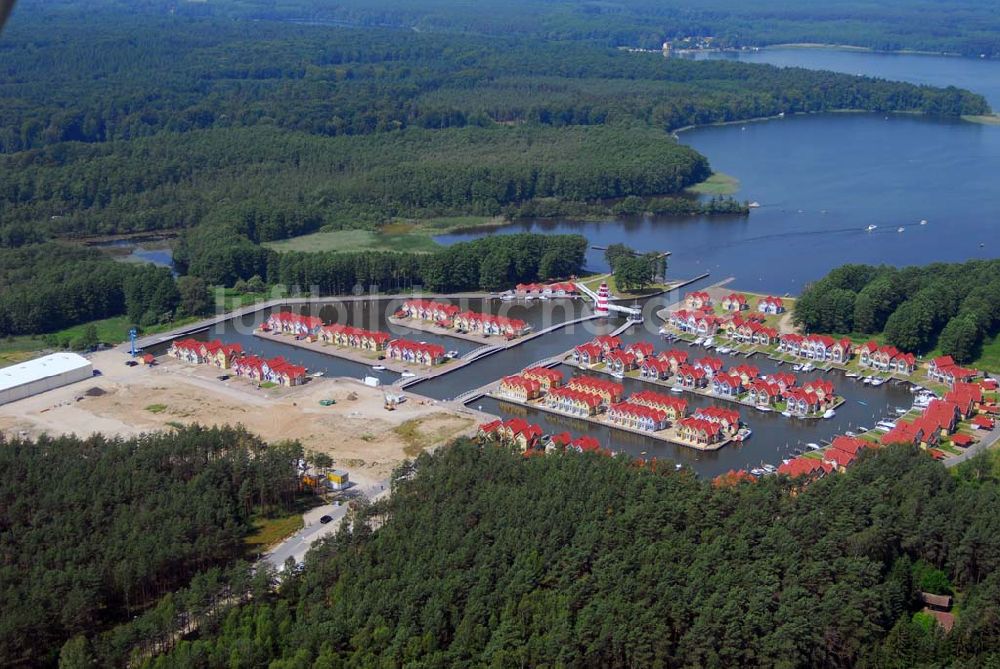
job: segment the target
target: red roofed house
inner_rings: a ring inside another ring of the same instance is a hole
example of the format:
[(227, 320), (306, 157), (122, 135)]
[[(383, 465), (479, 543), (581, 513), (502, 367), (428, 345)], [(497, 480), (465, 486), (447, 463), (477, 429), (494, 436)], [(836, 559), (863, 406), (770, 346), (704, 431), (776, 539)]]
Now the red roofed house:
[(753, 381), (749, 389), (748, 401), (753, 404), (759, 406), (771, 406), (777, 403), (782, 394), (781, 387), (775, 382), (768, 380), (758, 379)]
[(604, 351), (608, 352), (622, 348), (622, 342), (620, 338), (616, 336), (606, 335), (598, 335), (593, 340), (593, 342), (601, 346)]
[(716, 357), (707, 356), (694, 361), (693, 366), (701, 369), (705, 371), (709, 379), (722, 370), (723, 366), (723, 361)]
[(855, 461), (857, 457), (857, 451), (853, 452), (842, 450), (831, 446), (823, 452), (823, 461), (837, 468), (838, 470), (843, 471)]
[(768, 376), (768, 380), (777, 384), (783, 393), (796, 385), (797, 381), (795, 375), (789, 372), (777, 372)]
[(533, 367), (523, 370), (522, 375), (523, 377), (537, 381), (540, 385), (542, 390), (546, 392), (553, 388), (561, 387), (564, 378), (562, 373), (554, 369), (543, 367)]
[(744, 386), (749, 385), (754, 380), (760, 376), (760, 371), (758, 367), (747, 364), (742, 364), (732, 368), (729, 370), (731, 374), (736, 374), (740, 376)]
[(541, 393), (541, 385), (538, 381), (520, 376), (504, 376), (499, 386), (499, 394), (503, 397), (519, 401), (524, 402), (538, 398)]
[(599, 452), (601, 448), (600, 442), (595, 438), (589, 435), (581, 435), (572, 441), (568, 446), (567, 451), (574, 451), (579, 453), (594, 452)]
[(568, 388), (597, 395), (602, 398), (604, 404), (608, 405), (620, 402), (624, 394), (624, 386), (609, 380), (583, 375), (572, 377), (567, 386)]
[(685, 416), (687, 409), (687, 403), (684, 399), (653, 391), (640, 391), (630, 395), (629, 402), (654, 408), (664, 412), (669, 420), (675, 421)]
[(768, 296), (759, 300), (757, 306), (758, 312), (766, 314), (779, 314), (785, 311), (783, 300), (780, 297)]
[(898, 444), (919, 445), (922, 443), (923, 435), (922, 431), (913, 423), (908, 421), (898, 420), (895, 427), (881, 437), (880, 442), (883, 445)]
[(992, 430), (995, 426), (995, 420), (989, 416), (983, 415), (977, 415), (971, 419), (970, 423), (975, 429), (986, 430)]
[(443, 346), (432, 344), (424, 344), (403, 339), (396, 339), (389, 342), (386, 348), (386, 355), (390, 359), (430, 366), (444, 361), (446, 352)]
[(565, 452), (565, 451), (572, 441), (572, 436), (567, 430), (550, 436), (548, 441), (545, 445), (545, 453), (558, 452)]
[(517, 446), (520, 450), (525, 451), (536, 446), (542, 434), (542, 428), (536, 424), (531, 424), (520, 418), (511, 418), (504, 422), (501, 432), (502, 436), (502, 441), (508, 444)]
[(962, 417), (968, 417), (974, 414), (978, 403), (983, 401), (982, 387), (978, 384), (960, 383), (956, 383), (950, 391), (945, 396), (945, 400), (955, 403), (959, 408)]
[(653, 432), (666, 429), (668, 423), (667, 414), (659, 409), (629, 402), (620, 402), (609, 407), (607, 412), (608, 420), (613, 424), (632, 429)]
[(642, 362), (654, 355), (654, 346), (652, 343), (645, 341), (639, 341), (628, 345), (625, 347), (625, 351), (632, 353), (636, 356), (638, 362)]
[(637, 359), (635, 354), (627, 351), (619, 350), (613, 350), (605, 355), (605, 360), (608, 367), (614, 372), (621, 374), (636, 369)]
[(958, 366), (954, 361), (951, 356), (941, 356), (932, 360), (928, 366), (928, 376), (933, 379), (947, 384), (952, 385), (958, 382), (968, 382), (980, 375), (979, 371)]
[(174, 358), (185, 362), (198, 364), (203, 362), (201, 355), (201, 341), (188, 338), (184, 339), (174, 340), (167, 351), (167, 355)]
[(279, 356), (266, 361), (267, 368), (266, 373), (267, 380), (282, 386), (291, 386), (303, 384), (305, 382), (307, 369), (302, 366), (296, 365), (285, 360)]
[(830, 381), (823, 379), (813, 379), (815, 380), (806, 381), (801, 388), (816, 395), (821, 403), (831, 403), (835, 397), (834, 385)]
[(959, 433), (961, 434), (956, 434), (951, 437), (951, 441), (953, 445), (960, 447), (965, 448), (971, 445), (975, 441), (970, 435)]
[(892, 346), (886, 345), (881, 346), (872, 340), (858, 347), (859, 359), (860, 366), (892, 373), (911, 374), (916, 368), (916, 356), (911, 353), (904, 353)]
[(785, 462), (778, 467), (777, 473), (794, 479), (800, 477), (819, 478), (827, 474), (833, 470), (833, 466), (828, 463), (812, 458), (808, 458), (800, 456)]
[(744, 392), (744, 388), (742, 379), (738, 374), (732, 373), (719, 373), (712, 379), (711, 386), (712, 392), (717, 395), (731, 399), (735, 399)]
[(418, 320), (432, 321), (450, 327), (453, 323), (454, 318), (460, 311), (459, 306), (423, 299), (413, 299), (405, 301), (397, 312), (397, 316)]
[(779, 338), (779, 351), (788, 353), (794, 356), (799, 356), (804, 337), (801, 335), (794, 333), (781, 334)]
[(604, 357), (604, 349), (598, 344), (594, 342), (588, 342), (574, 347), (573, 356), (581, 365), (594, 365), (603, 361)]
[(722, 439), (722, 428), (718, 423), (694, 417), (688, 417), (677, 421), (677, 429), (679, 438), (683, 440), (694, 444), (709, 445), (716, 443)]
[(704, 388), (708, 382), (707, 375), (703, 369), (698, 368), (688, 365), (682, 365), (677, 372), (678, 379), (680, 380), (682, 387), (689, 389)]
[(733, 293), (723, 298), (721, 305), (724, 311), (737, 312), (750, 308), (746, 296), (738, 293)]
[(853, 347), (849, 339), (845, 338), (838, 340), (828, 336), (815, 334), (803, 337), (799, 345), (799, 357), (815, 360), (827, 360), (837, 363), (845, 363), (850, 359)]
[(739, 430), (740, 420), (740, 415), (738, 411), (721, 407), (710, 406), (696, 409), (693, 414), (694, 418), (705, 420), (718, 424), (725, 433), (730, 434), (734, 434)]
[(688, 357), (688, 352), (676, 349), (673, 349), (659, 353), (657, 357), (660, 360), (667, 361), (670, 365), (672, 374), (676, 374), (682, 365), (686, 364)]
[(480, 424), (477, 432), (477, 436), (480, 441), (490, 441), (497, 440), (500, 436), (503, 423), (501, 419), (497, 419), (486, 423)]
[(323, 325), (322, 321), (319, 317), (301, 315), (288, 311), (283, 311), (276, 313), (272, 313), (265, 322), (264, 329), (299, 336), (315, 336)]
[(785, 400), (787, 405), (787, 409), (791, 414), (802, 416), (814, 413), (818, 411), (820, 407), (820, 401), (816, 394), (808, 392), (800, 388), (792, 388), (785, 393)]
[(712, 300), (709, 294), (704, 291), (693, 291), (695, 292), (688, 293), (685, 299), (686, 304), (689, 309), (699, 310), (713, 306), (712, 305)]
[(640, 369), (640, 376), (645, 379), (664, 380), (668, 378), (672, 372), (671, 366), (669, 362), (657, 358), (649, 357), (642, 362)]
[(202, 343), (200, 354), (204, 362), (211, 364), (221, 369), (230, 369), (234, 361), (243, 355), (243, 350), (241, 345), (237, 343), (225, 344), (218, 340)]
[(552, 389), (545, 395), (544, 402), (547, 407), (575, 416), (586, 417), (596, 415), (599, 411), (603, 401), (601, 396), (592, 392), (586, 392), (564, 387)]

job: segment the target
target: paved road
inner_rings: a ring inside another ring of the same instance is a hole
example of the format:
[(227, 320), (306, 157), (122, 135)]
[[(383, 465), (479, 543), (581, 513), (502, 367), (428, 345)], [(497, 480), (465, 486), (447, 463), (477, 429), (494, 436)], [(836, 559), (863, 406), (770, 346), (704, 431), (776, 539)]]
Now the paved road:
[(948, 467), (952, 467), (972, 458), (993, 446), (1000, 438), (1000, 425), (997, 425), (992, 431), (985, 433), (980, 432), (976, 435), (981, 437), (980, 441), (974, 444), (958, 455), (946, 459), (942, 462)]
[[(263, 557), (277, 569), (281, 570), (290, 556), (299, 564), (303, 562), (305, 555), (315, 542), (334, 533), (339, 527), (341, 521), (347, 513), (349, 507), (346, 502), (339, 506), (325, 505), (309, 511), (303, 516), (305, 525), (301, 530), (281, 543)], [(371, 500), (375, 500), (389, 493), (390, 482), (386, 480), (367, 486), (358, 487), (351, 489), (355, 496), (361, 495)], [(328, 515), (333, 519), (325, 524), (319, 523), (319, 518), (324, 515)]]

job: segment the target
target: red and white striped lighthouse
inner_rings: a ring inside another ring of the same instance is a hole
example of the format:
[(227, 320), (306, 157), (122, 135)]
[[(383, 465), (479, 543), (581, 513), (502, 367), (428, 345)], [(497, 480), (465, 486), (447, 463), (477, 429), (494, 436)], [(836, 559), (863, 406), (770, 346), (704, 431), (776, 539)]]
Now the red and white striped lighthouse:
[(608, 308), (610, 292), (608, 286), (605, 282), (602, 282), (599, 287), (597, 294), (597, 299), (596, 303), (595, 314), (599, 316), (606, 316), (610, 313)]

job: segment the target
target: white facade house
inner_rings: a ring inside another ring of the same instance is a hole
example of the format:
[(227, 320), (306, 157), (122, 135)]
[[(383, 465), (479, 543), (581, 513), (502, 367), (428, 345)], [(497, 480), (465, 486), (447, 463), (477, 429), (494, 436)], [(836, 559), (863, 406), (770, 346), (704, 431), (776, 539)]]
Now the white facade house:
[(0, 405), (11, 402), (93, 377), (93, 367), (91, 362), (78, 354), (66, 352), (60, 352), (11, 366), (0, 368)]

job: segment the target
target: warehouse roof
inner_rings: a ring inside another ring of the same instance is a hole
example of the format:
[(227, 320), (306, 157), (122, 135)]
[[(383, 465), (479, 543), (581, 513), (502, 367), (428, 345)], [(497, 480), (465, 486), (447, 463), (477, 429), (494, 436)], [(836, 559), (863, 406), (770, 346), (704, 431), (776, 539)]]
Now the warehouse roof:
[(60, 352), (6, 367), (0, 369), (0, 391), (8, 390), (38, 380), (52, 377), (91, 366), (91, 362), (78, 354), (66, 352)]

